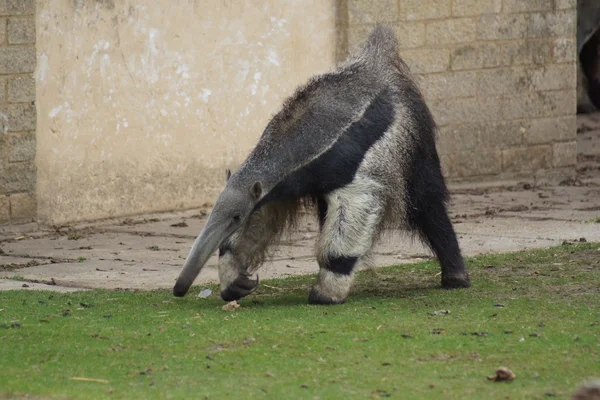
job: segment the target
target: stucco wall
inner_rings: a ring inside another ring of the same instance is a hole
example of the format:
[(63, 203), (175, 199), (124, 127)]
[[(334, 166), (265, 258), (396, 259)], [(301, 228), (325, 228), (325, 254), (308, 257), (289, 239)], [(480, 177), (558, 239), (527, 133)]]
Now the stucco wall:
[(198, 206), (212, 201), (225, 182), (225, 168), (238, 166), (253, 146), (271, 116), (297, 85), (316, 72), (323, 72), (333, 64), (335, 56), (335, 2), (331, 0), (277, 0), (243, 1), (213, 0), (156, 0), (149, 2), (134, 0), (49, 0), (38, 2), (37, 19), (37, 186), (39, 219), (47, 224)]

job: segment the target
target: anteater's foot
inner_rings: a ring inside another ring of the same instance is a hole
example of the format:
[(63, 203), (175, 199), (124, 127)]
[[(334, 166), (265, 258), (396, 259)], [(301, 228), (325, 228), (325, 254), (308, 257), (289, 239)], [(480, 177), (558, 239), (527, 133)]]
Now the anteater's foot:
[(328, 305), (343, 304), (346, 300), (345, 298), (341, 299), (333, 298), (324, 294), (320, 292), (317, 288), (313, 287), (309, 295), (309, 299), (308, 300), (309, 304)]
[(456, 275), (442, 276), (442, 287), (446, 289), (469, 288), (471, 284), (468, 274), (458, 274)]

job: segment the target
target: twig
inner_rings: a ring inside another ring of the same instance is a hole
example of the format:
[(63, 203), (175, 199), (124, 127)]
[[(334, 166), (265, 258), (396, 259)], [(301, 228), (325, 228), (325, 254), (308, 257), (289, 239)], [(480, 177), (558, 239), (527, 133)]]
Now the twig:
[(281, 288), (277, 287), (264, 284), (261, 286), (268, 288), (279, 290), (284, 290)]
[(99, 383), (107, 384), (108, 382), (108, 380), (95, 378), (77, 377), (72, 377), (69, 379), (76, 381), (94, 382)]

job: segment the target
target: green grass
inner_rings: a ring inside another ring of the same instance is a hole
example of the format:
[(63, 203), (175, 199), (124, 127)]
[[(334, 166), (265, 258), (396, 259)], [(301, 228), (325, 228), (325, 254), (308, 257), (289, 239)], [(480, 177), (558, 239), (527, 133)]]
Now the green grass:
[[(518, 399), (567, 398), (581, 382), (600, 374), (600, 244), (584, 243), (537, 251), (479, 257), (467, 260), (474, 286), (468, 290), (445, 291), (439, 288), (438, 266), (434, 261), (361, 272), (352, 297), (342, 306), (312, 306), (305, 304), (313, 276), (267, 281), (234, 312), (223, 311), (215, 294), (206, 299), (197, 298), (198, 287), (182, 299), (173, 298), (169, 291), (134, 292), (116, 291), (94, 291), (65, 294), (25, 291), (4, 292), (0, 296), (0, 399), (26, 395), (59, 399), (206, 398), (345, 399), (385, 397), (419, 399)], [(508, 366), (516, 375), (515, 381), (499, 383), (486, 380), (499, 366)], [(430, 315), (437, 310), (450, 310), (448, 315)], [(71, 378), (92, 378), (100, 381), (79, 381)]]

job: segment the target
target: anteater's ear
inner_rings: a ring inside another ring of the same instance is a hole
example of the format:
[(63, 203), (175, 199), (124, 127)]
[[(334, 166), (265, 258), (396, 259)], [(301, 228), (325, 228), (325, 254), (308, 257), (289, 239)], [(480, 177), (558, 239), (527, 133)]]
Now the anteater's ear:
[(258, 181), (257, 181), (253, 183), (250, 190), (251, 190), (251, 194), (252, 196), (255, 200), (259, 200), (262, 193), (262, 184)]
[(230, 169), (226, 169), (226, 181), (228, 181), (230, 179), (231, 175), (231, 171)]

